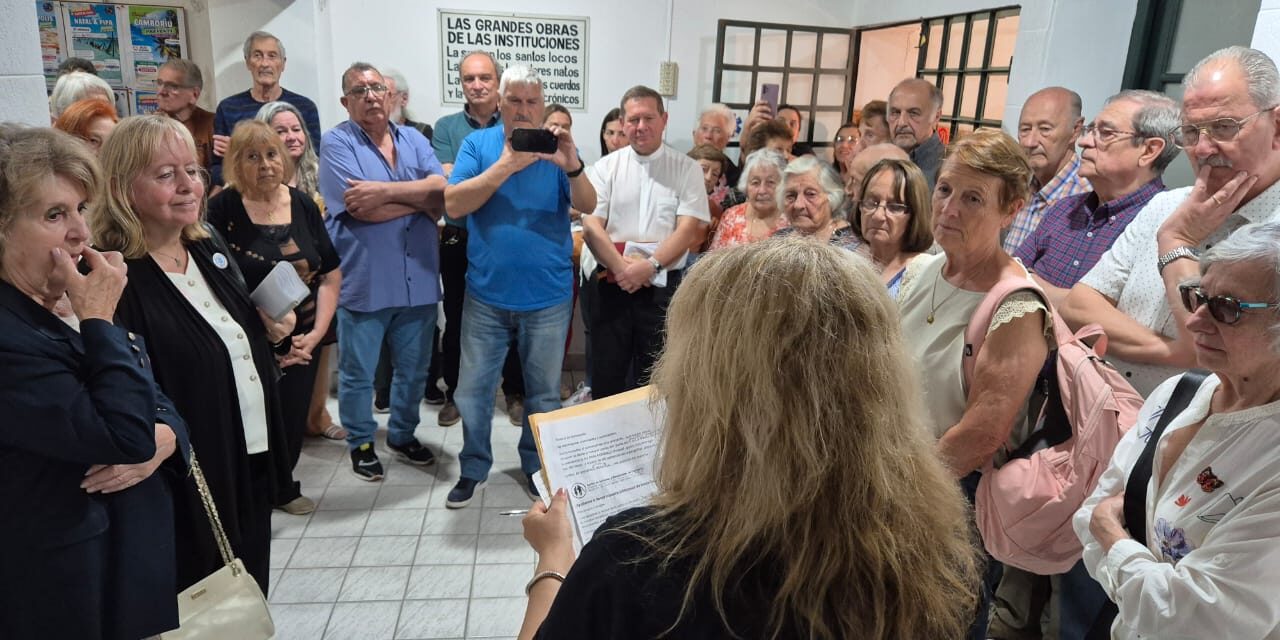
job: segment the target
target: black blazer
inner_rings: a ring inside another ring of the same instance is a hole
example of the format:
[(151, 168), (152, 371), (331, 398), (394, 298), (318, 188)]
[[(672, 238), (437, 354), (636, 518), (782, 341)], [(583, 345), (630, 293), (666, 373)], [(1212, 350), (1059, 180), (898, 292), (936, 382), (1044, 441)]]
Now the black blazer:
[(188, 451), (186, 428), (169, 401), (155, 387), (142, 339), (104, 320), (83, 321), (79, 334), (7, 282), (0, 281), (0, 628), (6, 638), (138, 638), (177, 627), (173, 517), (168, 484), (185, 473), (185, 456), (174, 456), (147, 480), (119, 494), (87, 494), (79, 485), (92, 464), (132, 464), (148, 461), (155, 453), (155, 422), (167, 423), (178, 437), (178, 451)]

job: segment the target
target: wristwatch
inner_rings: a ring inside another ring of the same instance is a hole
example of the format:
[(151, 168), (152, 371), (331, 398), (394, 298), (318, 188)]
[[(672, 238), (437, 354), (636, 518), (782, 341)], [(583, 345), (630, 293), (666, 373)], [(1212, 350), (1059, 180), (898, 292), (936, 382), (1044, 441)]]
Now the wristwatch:
[(1158, 261), (1158, 272), (1162, 275), (1164, 270), (1169, 264), (1178, 259), (1187, 258), (1198, 262), (1199, 258), (1199, 254), (1196, 249), (1188, 246), (1179, 246), (1164, 254), (1159, 256)]
[(664, 271), (664, 265), (653, 256), (649, 256), (645, 258), (653, 267), (655, 270), (655, 275), (660, 273)]
[(567, 178), (576, 178), (584, 172), (585, 168), (585, 162), (579, 157), (580, 164), (579, 168), (573, 171), (566, 174)]

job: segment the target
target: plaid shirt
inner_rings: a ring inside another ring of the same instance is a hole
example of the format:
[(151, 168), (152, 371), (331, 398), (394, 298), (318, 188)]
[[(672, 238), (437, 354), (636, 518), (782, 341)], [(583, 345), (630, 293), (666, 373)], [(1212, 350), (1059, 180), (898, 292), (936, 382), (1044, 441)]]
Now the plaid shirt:
[(1069, 289), (1092, 268), (1134, 218), (1153, 197), (1164, 190), (1165, 186), (1160, 177), (1156, 177), (1133, 192), (1111, 201), (1099, 204), (1095, 192), (1088, 192), (1057, 200), (1046, 209), (1043, 221), (1019, 247), (1015, 256), (1053, 286)]
[(1004, 239), (1003, 244), (1004, 249), (1008, 254), (1013, 255), (1026, 238), (1034, 231), (1044, 218), (1046, 209), (1056, 201), (1071, 196), (1087, 192), (1092, 188), (1087, 179), (1079, 176), (1080, 158), (1078, 154), (1073, 154), (1072, 161), (1064, 166), (1059, 171), (1047, 184), (1037, 188), (1036, 180), (1033, 176), (1031, 187), (1034, 191), (1030, 202), (1017, 214)]

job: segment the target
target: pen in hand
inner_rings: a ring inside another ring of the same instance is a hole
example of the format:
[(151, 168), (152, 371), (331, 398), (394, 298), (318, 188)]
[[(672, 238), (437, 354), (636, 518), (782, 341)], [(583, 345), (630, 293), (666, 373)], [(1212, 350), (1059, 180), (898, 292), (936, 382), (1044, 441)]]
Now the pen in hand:
[(521, 516), (525, 515), (530, 511), (527, 509), (523, 509), (521, 510), (515, 510), (503, 511), (499, 512), (499, 516)]

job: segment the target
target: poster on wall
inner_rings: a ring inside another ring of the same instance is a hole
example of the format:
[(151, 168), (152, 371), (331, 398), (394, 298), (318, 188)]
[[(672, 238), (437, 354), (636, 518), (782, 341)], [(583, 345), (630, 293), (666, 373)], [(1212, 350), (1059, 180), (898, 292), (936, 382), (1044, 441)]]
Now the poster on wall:
[(61, 21), (61, 10), (59, 3), (36, 1), (38, 31), (40, 42), (43, 70), (46, 79), (47, 89), (51, 90), (56, 81), (58, 67), (62, 61), (66, 59), (65, 50), (65, 44), (62, 36)]
[(111, 4), (63, 3), (68, 31), (68, 48), (71, 56), (90, 60), (98, 71), (98, 75), (114, 87), (121, 87), (125, 85), (122, 72), (120, 41), (116, 6)]
[(144, 90), (136, 90), (132, 92), (134, 97), (131, 114), (136, 115), (143, 115), (155, 113), (158, 108), (158, 98), (156, 92)]
[(483, 13), (449, 10), (438, 10), (441, 51), (441, 99), (444, 104), (463, 104), (465, 100), (458, 70), (462, 58), (469, 52), (480, 49), (493, 53), (504, 67), (514, 64), (526, 64), (535, 69), (543, 83), (544, 100), (547, 104), (559, 103), (571, 110), (580, 111), (587, 109), (589, 18), (582, 17)]
[[(179, 9), (171, 7), (129, 5), (125, 19), (129, 26), (129, 42), (134, 77), (133, 88), (143, 91), (156, 89), (156, 78), (160, 66), (168, 59), (184, 57), (183, 44), (185, 40), (184, 28)], [(135, 103), (141, 104), (141, 96)]]

